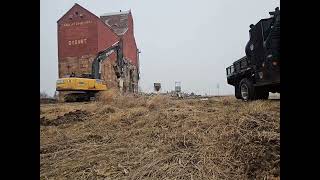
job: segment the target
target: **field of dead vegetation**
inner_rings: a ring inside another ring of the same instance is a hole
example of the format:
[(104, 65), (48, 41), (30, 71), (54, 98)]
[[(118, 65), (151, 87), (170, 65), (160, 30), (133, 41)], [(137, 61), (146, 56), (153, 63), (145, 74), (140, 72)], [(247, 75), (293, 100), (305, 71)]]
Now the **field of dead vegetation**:
[(100, 97), (100, 101), (84, 103), (66, 103), (42, 104), (40, 108), (40, 179), (178, 179), (278, 179), (280, 172), (280, 101), (274, 100), (243, 102), (232, 97), (216, 97), (205, 100), (195, 99), (173, 99), (169, 97), (161, 96), (144, 97), (140, 96), (114, 96), (106, 93)]

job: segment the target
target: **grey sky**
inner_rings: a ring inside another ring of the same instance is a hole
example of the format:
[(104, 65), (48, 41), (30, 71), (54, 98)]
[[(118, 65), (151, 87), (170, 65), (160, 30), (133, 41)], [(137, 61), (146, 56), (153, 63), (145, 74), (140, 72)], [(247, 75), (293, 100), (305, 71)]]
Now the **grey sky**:
[(216, 94), (217, 90), (216, 85), (220, 83), (220, 94), (233, 94), (233, 86), (228, 85), (226, 81), (225, 68), (230, 65), (234, 61), (245, 55), (244, 49), (249, 37), (248, 31), (250, 23), (254, 24), (262, 18), (270, 17), (268, 12), (274, 10), (275, 7), (280, 6), (280, 0), (187, 0), (137, 0), (133, 1), (125, 0), (84, 0), (80, 1), (70, 0), (41, 0), (40, 13), (40, 90), (45, 91), (51, 95), (55, 92), (55, 83), (58, 77), (57, 30), (57, 20), (75, 4), (76, 2), (98, 16), (104, 13), (122, 11), (131, 9), (134, 20), (134, 30), (137, 46), (141, 50), (140, 59), (140, 66), (141, 76), (140, 85), (143, 91), (153, 91), (153, 82), (160, 82), (162, 85), (162, 91), (168, 91), (174, 89), (174, 81), (181, 81), (182, 90), (188, 92), (194, 92), (200, 94)]

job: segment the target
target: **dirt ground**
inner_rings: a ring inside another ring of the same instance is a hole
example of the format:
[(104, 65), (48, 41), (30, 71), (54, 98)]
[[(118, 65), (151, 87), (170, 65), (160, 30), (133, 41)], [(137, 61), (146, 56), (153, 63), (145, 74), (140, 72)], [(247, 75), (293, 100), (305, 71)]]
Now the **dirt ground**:
[(144, 97), (138, 96), (124, 96), (118, 97), (106, 96), (99, 101), (87, 103), (66, 103), (42, 104), (40, 108), (40, 179), (158, 179), (278, 179), (280, 172), (280, 100), (274, 100), (243, 102), (232, 97), (218, 97), (206, 99), (187, 99), (179, 100), (163, 96)]

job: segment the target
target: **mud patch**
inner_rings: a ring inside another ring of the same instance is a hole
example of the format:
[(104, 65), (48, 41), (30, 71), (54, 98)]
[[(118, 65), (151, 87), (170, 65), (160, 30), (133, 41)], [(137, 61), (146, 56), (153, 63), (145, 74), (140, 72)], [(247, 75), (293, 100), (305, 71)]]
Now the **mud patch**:
[(62, 124), (66, 124), (74, 122), (80, 122), (85, 120), (91, 113), (87, 112), (88, 111), (77, 110), (76, 111), (70, 112), (63, 115), (64, 116), (59, 116), (55, 119), (54, 120), (50, 120), (44, 117), (40, 118), (40, 125), (45, 126), (57, 126)]

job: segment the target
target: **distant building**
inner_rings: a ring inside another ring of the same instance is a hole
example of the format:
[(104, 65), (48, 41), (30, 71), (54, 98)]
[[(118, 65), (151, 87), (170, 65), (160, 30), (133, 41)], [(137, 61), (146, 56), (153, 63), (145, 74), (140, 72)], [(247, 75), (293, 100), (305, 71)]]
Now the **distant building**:
[(139, 51), (136, 44), (134, 36), (133, 20), (132, 15), (130, 10), (121, 12), (102, 14), (100, 18), (78, 4), (75, 4), (72, 8), (65, 13), (57, 22), (58, 34), (58, 50), (59, 78), (68, 77), (71, 75), (79, 76), (91, 73), (91, 65), (93, 60), (99, 52), (108, 48), (122, 40), (123, 44), (123, 56), (125, 61), (127, 62), (125, 70), (125, 79), (118, 79), (113, 68), (114, 63), (116, 62), (116, 55), (114, 51), (101, 64), (101, 78), (106, 83), (108, 87), (119, 87), (125, 92), (138, 92), (139, 70)]

